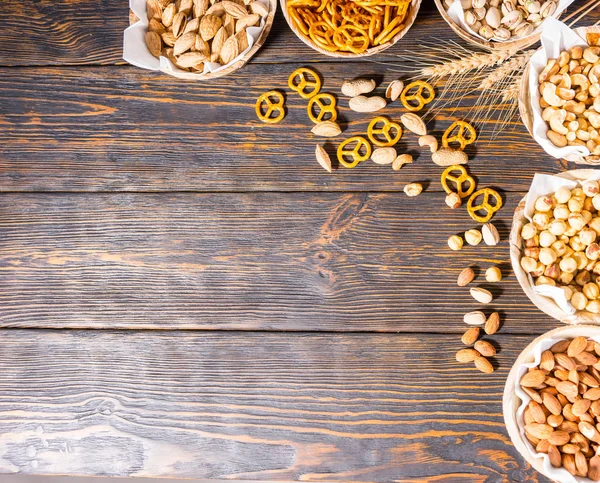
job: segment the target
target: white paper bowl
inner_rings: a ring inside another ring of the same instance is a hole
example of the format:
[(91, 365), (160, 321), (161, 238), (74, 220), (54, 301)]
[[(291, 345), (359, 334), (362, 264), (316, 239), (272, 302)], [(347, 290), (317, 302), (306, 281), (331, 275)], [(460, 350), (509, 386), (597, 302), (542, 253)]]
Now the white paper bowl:
[(514, 364), (507, 378), (503, 396), (503, 414), (507, 430), (513, 444), (524, 459), (539, 472), (553, 481), (561, 483), (593, 483), (589, 478), (575, 477), (563, 468), (554, 468), (550, 463), (547, 455), (536, 452), (524, 434), (523, 411), (531, 399), (518, 386), (518, 382), (527, 370), (527, 368), (538, 364), (542, 352), (561, 340), (582, 336), (594, 339), (600, 342), (600, 327), (588, 325), (579, 325), (575, 326), (566, 326), (547, 332), (530, 343), (520, 354)]

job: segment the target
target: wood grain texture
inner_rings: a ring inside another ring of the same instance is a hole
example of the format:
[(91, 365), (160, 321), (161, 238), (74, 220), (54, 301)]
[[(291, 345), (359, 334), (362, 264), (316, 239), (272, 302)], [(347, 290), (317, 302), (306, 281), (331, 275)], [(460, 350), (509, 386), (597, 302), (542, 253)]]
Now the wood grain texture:
[(447, 237), (476, 226), (464, 209), (452, 211), (445, 206), (442, 193), (425, 193), (414, 199), (402, 194), (265, 193), (259, 194), (7, 194), (0, 196), (0, 324), (5, 327), (100, 328), (174, 328), (345, 331), (464, 332), (463, 313), (480, 308), (465, 289), (456, 286), (457, 273), (472, 263), (480, 273), (477, 282), (487, 286), (483, 273), (488, 266), (499, 263), (506, 277), (502, 283), (490, 287), (498, 298), (487, 310), (502, 308), (507, 332), (530, 333), (555, 327), (557, 322), (537, 310), (525, 296), (509, 269), (508, 233), (512, 212), (522, 195), (508, 194), (505, 206), (495, 220), (504, 242), (494, 248), (482, 245), (453, 252), (447, 247)]
[(478, 483), (508, 481), (548, 482), (529, 467), (514, 450), (504, 428), (501, 409), (502, 389), (511, 362), (530, 339), (522, 336), (494, 336), (501, 350), (495, 362), (500, 368), (492, 375), (482, 375), (469, 365), (460, 365), (453, 360), (459, 337), (351, 334), (347, 335), (165, 332), (49, 331), (4, 330), (0, 332), (0, 353), (11, 355), (0, 360), (0, 473), (87, 474), (110, 476), (156, 476), (237, 479), (369, 482), (374, 481)]
[[(312, 125), (307, 116), (305, 101), (287, 89), (287, 117), (278, 125), (265, 125), (256, 118), (253, 105), (261, 92), (287, 86), (288, 75), (299, 65), (248, 65), (234, 75), (211, 83), (173, 82), (162, 75), (130, 67), (16, 69), (0, 70), (0, 191), (350, 191), (400, 191), (405, 184), (417, 178), (437, 179), (442, 170), (432, 162), (429, 152), (418, 147), (416, 135), (406, 132), (397, 147), (398, 151), (412, 153), (417, 160), (397, 173), (389, 167), (367, 162), (354, 169), (339, 168), (330, 176), (314, 159), (315, 144), (323, 142), (334, 159), (338, 143), (351, 135), (364, 134), (374, 114), (357, 114), (348, 108), (348, 99), (339, 95), (340, 119), (345, 131), (339, 139), (324, 139), (309, 133)], [(504, 190), (526, 191), (535, 172), (560, 172), (566, 165), (546, 155), (516, 118), (495, 141), (490, 141), (490, 132), (484, 131), (475, 146), (466, 148), (471, 157), (470, 170), (483, 184), (501, 184)], [(343, 80), (357, 75), (374, 76), (381, 81), (380, 94), (396, 74), (381, 75), (383, 68), (378, 63), (359, 64), (321, 64), (325, 90), (338, 94)], [(474, 95), (463, 97), (459, 109), (445, 109), (428, 126), (439, 138), (455, 118), (468, 119)], [(398, 101), (379, 113), (397, 120), (405, 111)]]

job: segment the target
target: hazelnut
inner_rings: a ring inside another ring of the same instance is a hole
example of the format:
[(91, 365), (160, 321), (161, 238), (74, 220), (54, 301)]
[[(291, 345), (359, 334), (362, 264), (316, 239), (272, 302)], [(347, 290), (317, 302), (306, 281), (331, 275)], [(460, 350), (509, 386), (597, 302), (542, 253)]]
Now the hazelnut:
[(421, 184), (417, 183), (410, 183), (405, 186), (403, 191), (405, 192), (407, 196), (411, 197), (415, 197), (417, 196), (422, 192), (423, 188)]
[(525, 240), (525, 246), (528, 247), (538, 247), (539, 245), (539, 237), (540, 236), (536, 235), (534, 237), (528, 240)]
[(466, 231), (464, 235), (466, 242), (470, 245), (475, 246), (479, 244), (482, 240), (482, 236), (481, 232), (476, 229), (471, 229), (467, 231)]
[(582, 189), (585, 195), (591, 197), (599, 193), (600, 189), (599, 188), (598, 182), (593, 180), (587, 180), (582, 183)]
[(587, 283), (590, 282), (591, 278), (590, 272), (586, 271), (581, 271), (575, 276), (575, 280), (576, 284), (582, 287)]
[(536, 269), (538, 261), (530, 257), (525, 256), (523, 257), (522, 257), (520, 262), (521, 266), (525, 272), (529, 273), (533, 272)]
[(584, 245), (588, 246), (594, 242), (596, 240), (597, 236), (596, 232), (590, 228), (584, 228), (580, 231), (579, 236), (580, 240)]
[(571, 247), (575, 252), (579, 252), (585, 250), (586, 246), (581, 241), (578, 235), (574, 235), (576, 236), (571, 237), (569, 244)]
[(600, 234), (600, 217), (595, 217), (589, 222), (588, 223), (589, 227), (594, 230), (597, 234)]
[(585, 200), (585, 195), (582, 188), (578, 187), (577, 187), (572, 190), (571, 191), (571, 198), (576, 198), (583, 202), (584, 198)]
[(535, 283), (536, 286), (545, 285), (556, 286), (556, 284), (555, 280), (545, 276), (541, 276), (539, 277), (538, 277)]
[(534, 270), (530, 273), (532, 277), (538, 277), (543, 275), (545, 271), (546, 266), (542, 263), (538, 261)]
[(590, 211), (583, 209), (585, 210), (582, 210), (581, 214), (583, 217), (586, 226), (591, 220), (592, 218), (592, 214)]
[(563, 272), (570, 273), (574, 273), (577, 269), (577, 263), (574, 258), (568, 257), (564, 257), (559, 263), (560, 270)]
[(597, 260), (600, 256), (600, 246), (599, 244), (594, 242), (587, 247), (585, 253), (587, 258), (594, 261)]
[(585, 296), (590, 300), (596, 299), (598, 298), (600, 294), (600, 290), (597, 284), (592, 282), (591, 282), (584, 284), (582, 291)]
[(544, 272), (544, 276), (546, 276), (555, 280), (557, 280), (559, 277), (561, 273), (559, 267), (557, 263), (553, 263), (552, 265), (547, 266)]
[(574, 293), (573, 289), (572, 288), (568, 286), (563, 286), (565, 287), (562, 287), (565, 297), (567, 301), (570, 301)]
[(596, 210), (600, 210), (600, 194), (597, 194), (593, 196), (592, 200), (592, 204)]
[(568, 201), (571, 197), (571, 192), (568, 188), (564, 187), (559, 187), (555, 193), (555, 197), (558, 203), (559, 203), (563, 204), (568, 202)]
[(567, 247), (565, 242), (561, 240), (556, 240), (551, 246), (557, 254), (558, 258), (564, 256), (567, 250)]
[(457, 235), (454, 235), (448, 238), (448, 245), (452, 250), (457, 251), (462, 249), (463, 245), (463, 241), (461, 237)]
[[(532, 259), (538, 260), (539, 258), (540, 247), (532, 247), (530, 248), (525, 248), (523, 254), (527, 257), (534, 258)], [(555, 242), (558, 243), (560, 242)]]
[(573, 280), (574, 278), (574, 274), (572, 273), (565, 272), (561, 272), (557, 280), (560, 284), (566, 285), (570, 284)]
[(589, 261), (583, 252), (575, 252), (572, 256), (572, 258), (576, 261), (577, 265), (578, 270), (583, 270), (587, 265)]
[(570, 300), (571, 305), (577, 310), (581, 310), (585, 309), (586, 305), (587, 305), (588, 301), (584, 294), (580, 292), (574, 292)]
[(533, 238), (537, 233), (537, 229), (533, 223), (528, 223), (524, 225), (523, 226), (521, 230), (521, 236), (524, 240), (528, 240)]
[(553, 202), (550, 196), (540, 196), (536, 201), (535, 206), (535, 210), (541, 212), (547, 212), (551, 210), (552, 208)]
[(564, 220), (568, 219), (570, 212), (567, 206), (563, 204), (558, 204), (555, 208), (553, 212), (553, 215), (555, 219), (560, 220)]
[(568, 220), (568, 224), (574, 229), (578, 231), (580, 231), (584, 227), (586, 223), (584, 218), (582, 214), (580, 213), (571, 213), (569, 216)]
[(567, 225), (565, 221), (561, 220), (553, 220), (548, 226), (548, 231), (556, 236), (560, 236), (564, 234), (565, 233), (567, 229)]
[(550, 247), (556, 240), (556, 236), (550, 232), (546, 230), (543, 230), (539, 235), (539, 242), (541, 247)]
[(594, 300), (590, 301), (586, 304), (585, 309), (590, 312), (596, 314), (600, 313), (600, 300)]
[(533, 224), (535, 225), (538, 230), (545, 230), (550, 221), (550, 216), (546, 213), (535, 213), (532, 219)]
[(486, 270), (485, 275), (485, 277), (488, 282), (492, 283), (501, 281), (502, 277), (501, 270), (497, 267), (490, 267)]
[(540, 251), (539, 257), (539, 261), (543, 264), (545, 265), (549, 265), (555, 262), (557, 258), (557, 255), (555, 251), (551, 248), (542, 248)]
[(583, 201), (581, 201), (577, 198), (571, 198), (568, 202), (567, 204), (568, 208), (571, 212), (571, 213), (575, 213), (580, 212), (583, 208)]
[(461, 206), (462, 202), (461, 198), (460, 197), (457, 193), (453, 192), (452, 192), (447, 195), (445, 199), (445, 203), (452, 209), (455, 209)]

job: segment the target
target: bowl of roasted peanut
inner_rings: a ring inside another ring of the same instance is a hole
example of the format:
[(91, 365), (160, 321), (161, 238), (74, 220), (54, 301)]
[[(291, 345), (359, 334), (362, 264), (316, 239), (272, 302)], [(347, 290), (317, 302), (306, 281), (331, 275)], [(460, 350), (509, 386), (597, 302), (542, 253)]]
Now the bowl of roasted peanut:
[(587, 483), (600, 480), (600, 394), (600, 326), (578, 325), (562, 327), (543, 334), (526, 347), (516, 360), (506, 381), (503, 398), (503, 412), (508, 433), (514, 445), (527, 462), (550, 480), (562, 483)]
[(462, 38), (471, 43), (487, 49), (501, 49), (509, 51), (515, 51), (526, 48), (539, 40), (541, 27), (545, 20), (549, 18), (558, 18), (562, 12), (573, 0), (434, 0), (441, 15), (451, 28)]
[(600, 325), (600, 171), (591, 168), (564, 172), (558, 175), (535, 174), (529, 192), (516, 209), (510, 236), (510, 251), (512, 267), (518, 281), (526, 294), (535, 305), (550, 316), (567, 324), (591, 323)]
[(301, 41), (315, 50), (327, 56), (356, 58), (369, 56), (383, 51), (395, 44), (407, 33), (415, 21), (422, 0), (372, 0), (367, 2), (358, 0), (279, 0), (287, 23)]
[(243, 67), (264, 43), (270, 31), (277, 6), (277, 0), (253, 0), (246, 2), (239, 0), (130, 0), (130, 27), (124, 31), (123, 57), (129, 63), (149, 70), (158, 70), (178, 78), (194, 80), (214, 79), (231, 73)]
[(542, 46), (531, 58), (521, 81), (519, 97), (519, 108), (522, 120), (529, 132), (545, 151), (553, 157), (582, 164), (595, 165), (600, 163), (600, 27), (585, 27), (572, 30), (558, 22), (557, 28), (542, 34)]

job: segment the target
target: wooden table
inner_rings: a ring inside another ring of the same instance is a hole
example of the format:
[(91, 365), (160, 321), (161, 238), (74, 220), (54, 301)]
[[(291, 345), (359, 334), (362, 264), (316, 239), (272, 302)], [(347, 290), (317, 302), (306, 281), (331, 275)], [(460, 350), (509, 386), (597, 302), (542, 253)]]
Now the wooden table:
[[(184, 82), (122, 62), (122, 33), (129, 23), (126, 0), (18, 0), (3, 3), (0, 57), (0, 473), (97, 475), (362, 482), (546, 482), (513, 450), (501, 416), (501, 393), (511, 362), (533, 337), (558, 325), (527, 300), (510, 271), (507, 239), (512, 213), (535, 172), (558, 172), (570, 167), (545, 155), (516, 120), (492, 142), (483, 133), (469, 166), (481, 185), (499, 187), (507, 204), (495, 218), (503, 243), (451, 252), (445, 244), (448, 236), (476, 226), (463, 209), (451, 211), (444, 204), (438, 168), (416, 144), (416, 136), (406, 135), (400, 146), (419, 158), (399, 172), (370, 163), (329, 175), (314, 160), (315, 141), (305, 114), (305, 101), (289, 93), (287, 118), (280, 125), (264, 126), (254, 118), (254, 101), (261, 92), (285, 86), (290, 71), (311, 64), (324, 76), (324, 90), (336, 92), (344, 79), (372, 75), (384, 85), (398, 75), (381, 63), (336, 61), (311, 51), (292, 34), (279, 12), (267, 43), (250, 64), (234, 75), (207, 83)], [(506, 280), (493, 288), (504, 325), (495, 340), (499, 349), (493, 376), (454, 361), (464, 327), (462, 314), (480, 308), (455, 281), (460, 270), (471, 263), (479, 270), (500, 263)], [(458, 40), (427, 0), (407, 38), (374, 60), (398, 62), (397, 54), (437, 38)], [(456, 117), (467, 117), (475, 96), (468, 94), (455, 112), (443, 110), (431, 125), (438, 135)], [(341, 114), (351, 133), (364, 131), (371, 116), (353, 114), (341, 98)], [(417, 198), (408, 198), (401, 189), (411, 181), (423, 181), (427, 190)], [(396, 102), (385, 113), (397, 118), (403, 111)], [(414, 76), (414, 66), (405, 62), (400, 68)]]

